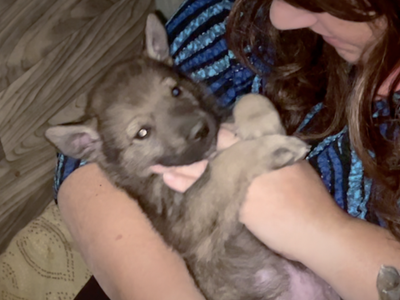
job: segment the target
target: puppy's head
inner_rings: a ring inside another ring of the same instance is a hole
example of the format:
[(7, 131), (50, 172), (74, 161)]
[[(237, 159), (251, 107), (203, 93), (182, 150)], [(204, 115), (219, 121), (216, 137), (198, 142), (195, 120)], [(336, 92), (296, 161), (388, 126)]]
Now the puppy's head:
[(147, 175), (149, 167), (156, 164), (167, 165), (185, 165), (204, 159), (212, 152), (216, 142), (218, 122), (210, 96), (197, 84), (175, 70), (171, 66), (165, 29), (155, 16), (150, 15), (147, 22), (146, 33), (146, 54), (115, 65), (99, 82), (91, 92), (86, 110), (87, 122), (80, 124), (53, 127), (46, 131), (46, 137), (65, 154), (77, 158), (98, 162), (106, 168), (111, 166), (124, 174)]

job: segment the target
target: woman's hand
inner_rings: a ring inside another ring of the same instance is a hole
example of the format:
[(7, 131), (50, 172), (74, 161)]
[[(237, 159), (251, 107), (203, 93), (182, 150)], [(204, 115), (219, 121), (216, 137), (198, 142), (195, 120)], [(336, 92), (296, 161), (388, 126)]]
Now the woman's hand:
[[(154, 166), (151, 168), (154, 173), (163, 174), (163, 178), (166, 185), (175, 190), (179, 192), (185, 192), (203, 173), (208, 163), (208, 160), (204, 160), (188, 166), (170, 167), (166, 167), (159, 165)], [(221, 150), (227, 148), (235, 143), (239, 140), (235, 135), (233, 131), (228, 124), (223, 124), (218, 134), (218, 139), (217, 150)]]
[(400, 269), (400, 245), (388, 231), (365, 221), (351, 217), (338, 207), (322, 182), (319, 176), (306, 160), (287, 167), (262, 175), (254, 180), (249, 188), (245, 203), (242, 206), (239, 219), (262, 242), (272, 249), (291, 259), (299, 261), (308, 267), (328, 282), (339, 294), (344, 300), (378, 300), (376, 285), (377, 274), (381, 265), (393, 265)]
[(328, 234), (332, 230), (351, 219), (345, 212), (338, 207), (322, 182), (319, 175), (306, 160), (290, 166), (262, 175), (254, 180), (249, 188), (247, 198), (241, 209), (239, 217), (241, 222), (261, 240), (271, 248), (291, 259), (299, 260), (302, 256), (302, 251), (308, 252), (315, 247), (312, 243), (318, 243), (319, 234)]

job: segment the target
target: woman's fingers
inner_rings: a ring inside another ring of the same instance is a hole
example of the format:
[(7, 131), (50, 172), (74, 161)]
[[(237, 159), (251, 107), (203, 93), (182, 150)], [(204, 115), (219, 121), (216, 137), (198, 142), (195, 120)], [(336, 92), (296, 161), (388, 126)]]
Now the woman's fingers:
[(206, 167), (208, 162), (207, 160), (203, 160), (192, 164), (187, 166), (177, 166), (167, 167), (160, 165), (155, 165), (149, 168), (153, 171), (153, 172), (158, 174), (173, 173), (177, 175), (181, 175), (189, 177), (200, 177), (201, 175), (204, 171)]
[(218, 139), (217, 150), (222, 150), (231, 146), (237, 142), (239, 141), (239, 139), (236, 135), (233, 130), (233, 126), (230, 124), (222, 124), (218, 134)]
[(170, 167), (166, 167), (159, 165), (152, 166), (151, 169), (154, 173), (163, 174), (164, 183), (170, 187), (170, 188), (179, 192), (184, 192), (201, 176), (205, 169), (208, 163), (207, 159), (188, 166)]
[(163, 177), (165, 184), (169, 186), (170, 188), (179, 192), (185, 192), (203, 173), (208, 163), (207, 159), (202, 161), (198, 162), (188, 166), (173, 167), (173, 170), (163, 173)]
[(185, 176), (185, 175), (173, 173), (167, 172), (169, 173), (164, 173), (163, 177), (164, 183), (172, 189), (174, 190), (182, 193), (186, 191), (198, 178), (198, 177)]
[(182, 175), (182, 176), (198, 178), (201, 176), (205, 169), (208, 163), (208, 161), (207, 160), (203, 160), (192, 164), (188, 166), (180, 166), (174, 167), (173, 172), (174, 173), (178, 175)]
[(166, 172), (172, 171), (173, 168), (176, 168), (174, 167), (167, 167), (160, 165), (153, 165), (155, 166), (151, 166), (150, 169), (153, 173), (160, 174), (162, 174)]

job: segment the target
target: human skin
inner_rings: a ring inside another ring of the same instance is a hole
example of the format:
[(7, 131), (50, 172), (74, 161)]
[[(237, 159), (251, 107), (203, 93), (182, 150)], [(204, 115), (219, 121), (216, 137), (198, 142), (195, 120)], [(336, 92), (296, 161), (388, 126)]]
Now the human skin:
[(322, 36), (325, 41), (334, 47), (337, 52), (342, 58), (351, 63), (357, 63), (364, 55), (368, 55), (369, 50), (372, 48), (381, 35), (386, 26), (384, 21), (380, 18), (373, 23), (359, 22), (353, 22), (337, 18), (327, 13), (316, 13), (292, 6), (282, 0), (274, 0), (271, 5), (270, 13), (270, 17), (272, 25), (279, 30), (291, 30), (307, 28)]
[(58, 196), (59, 205), (62, 217), (66, 224), (87, 265), (109, 297), (114, 300), (127, 300), (138, 299), (142, 300), (165, 299), (178, 300), (182, 299), (204, 300), (203, 296), (198, 292), (182, 260), (178, 255), (165, 245), (161, 238), (152, 228), (150, 223), (142, 212), (137, 203), (131, 199), (122, 191), (113, 186), (96, 164), (89, 164), (78, 169), (71, 174), (61, 186)]

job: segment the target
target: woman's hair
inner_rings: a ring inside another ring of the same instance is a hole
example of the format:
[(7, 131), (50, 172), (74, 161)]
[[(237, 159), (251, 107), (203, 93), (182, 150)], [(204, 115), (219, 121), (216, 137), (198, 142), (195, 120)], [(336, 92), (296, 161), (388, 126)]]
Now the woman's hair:
[(386, 0), (285, 0), (288, 4), (314, 12), (326, 12), (341, 19), (358, 22), (370, 22), (372, 30), (377, 19), (386, 25), (385, 31), (364, 62), (353, 66), (341, 58), (333, 47), (323, 41), (322, 37), (308, 29), (289, 30), (281, 31), (274, 28), (270, 22), (269, 13), (272, 0), (236, 0), (228, 20), (227, 29), (227, 39), (230, 47), (241, 62), (258, 72), (253, 65), (254, 61), (248, 50), (264, 63), (273, 62), (264, 91), (265, 95), (273, 101), (280, 113), (289, 134), (293, 134), (310, 109), (319, 102), (323, 102), (323, 107), (310, 130), (300, 136), (307, 141), (318, 140), (340, 131), (347, 123), (352, 144), (363, 163), (366, 174), (374, 181), (370, 202), (372, 211), (385, 221), (388, 227), (396, 237), (400, 239), (400, 212), (398, 203), (400, 199), (400, 131), (389, 136), (380, 134), (379, 124), (385, 124), (392, 128), (400, 128), (399, 104), (395, 100), (393, 96), (395, 89), (400, 84), (400, 75), (396, 75), (387, 98), (390, 111), (388, 116), (373, 118), (373, 106), (379, 88), (388, 77), (400, 68), (400, 1)]

